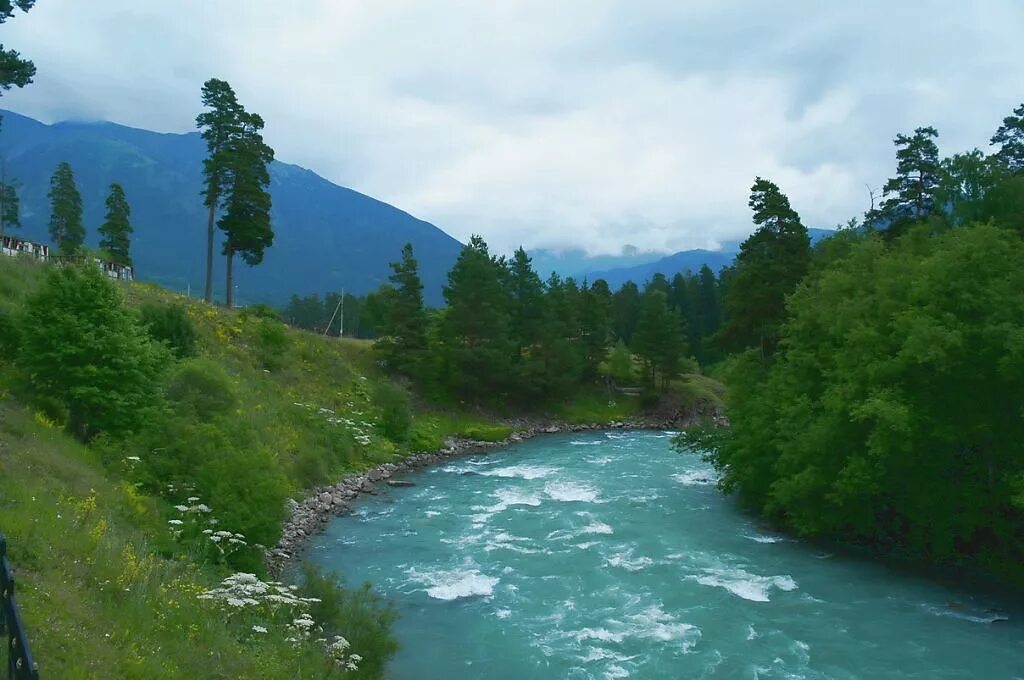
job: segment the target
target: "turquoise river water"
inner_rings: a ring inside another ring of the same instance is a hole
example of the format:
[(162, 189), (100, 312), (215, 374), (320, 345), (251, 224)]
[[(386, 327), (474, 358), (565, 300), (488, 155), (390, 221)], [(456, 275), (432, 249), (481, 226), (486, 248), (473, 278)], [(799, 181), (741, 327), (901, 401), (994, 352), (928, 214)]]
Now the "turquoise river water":
[(404, 478), (417, 484), (360, 500), (353, 516), (337, 519), (313, 542), (311, 559), (357, 583), (369, 580), (398, 607), (402, 618), (395, 628), (402, 647), (390, 669), (392, 680), (691, 678), (929, 680), (955, 679), (1024, 680), (1024, 611), (992, 597), (973, 596), (872, 563), (829, 555), (817, 547), (767, 532), (714, 488), (715, 472), (697, 457), (673, 452), (667, 432), (610, 432), (546, 436), (486, 455), (463, 458)]

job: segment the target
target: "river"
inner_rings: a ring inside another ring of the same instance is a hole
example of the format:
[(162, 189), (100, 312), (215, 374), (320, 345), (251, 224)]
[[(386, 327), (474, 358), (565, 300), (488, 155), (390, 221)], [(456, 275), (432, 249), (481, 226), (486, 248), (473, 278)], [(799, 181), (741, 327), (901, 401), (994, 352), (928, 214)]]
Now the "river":
[(395, 629), (402, 646), (389, 671), (393, 680), (654, 679), (691, 678), (929, 680), (951, 679), (1024, 680), (1024, 611), (990, 597), (974, 596), (869, 562), (833, 556), (811, 545), (766, 531), (714, 488), (715, 471), (695, 456), (673, 452), (667, 432), (598, 432), (539, 437), (494, 453), (461, 459), (402, 478), (417, 484), (359, 500), (353, 516), (336, 519), (313, 541), (310, 559), (356, 584), (368, 580), (395, 603), (402, 617)]

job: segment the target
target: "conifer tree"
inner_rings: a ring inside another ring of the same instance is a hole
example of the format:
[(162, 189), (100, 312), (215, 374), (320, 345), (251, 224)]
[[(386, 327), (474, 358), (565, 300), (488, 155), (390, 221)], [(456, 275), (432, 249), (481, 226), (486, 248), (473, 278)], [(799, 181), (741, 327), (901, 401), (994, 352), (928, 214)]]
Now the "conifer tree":
[(5, 235), (7, 228), (20, 228), (20, 213), (19, 198), (16, 185), (12, 182), (7, 181), (5, 175), (0, 178), (0, 237)]
[(487, 245), (481, 237), (474, 235), (464, 248), (448, 276), (448, 283), (444, 290), (447, 307), (441, 318), (439, 330), (442, 359), (442, 378), (454, 395), (462, 399), (479, 402), (489, 397), (493, 399), (506, 392), (509, 385), (514, 345), (509, 332), (510, 317), (509, 312), (510, 303), (504, 283), (504, 264), (490, 255)]
[(622, 341), (628, 345), (631, 341), (632, 335), (638, 321), (640, 305), (640, 291), (633, 281), (626, 281), (613, 296), (613, 330), (617, 339)]
[(406, 243), (402, 250), (401, 260), (390, 264), (393, 271), (389, 278), (393, 286), (387, 297), (387, 307), (375, 349), (391, 370), (407, 375), (416, 375), (423, 362), (427, 347), (427, 316), (424, 309), (422, 292), (423, 286), (418, 273), (418, 266), (411, 243)]
[(63, 255), (71, 255), (84, 243), (85, 231), (82, 221), (82, 200), (74, 180), (72, 169), (67, 162), (61, 162), (52, 176), (48, 196), (51, 202), (51, 215), (49, 226), (51, 240), (57, 244), (59, 252)]
[[(12, 87), (23, 87), (31, 83), (36, 71), (34, 64), (30, 61), (22, 58), (16, 50), (6, 50), (0, 44), (0, 94)], [(14, 9), (18, 8), (23, 12), (29, 12), (36, 0), (0, 0), (0, 24), (4, 23), (14, 15)]]
[(938, 206), (936, 195), (939, 187), (940, 173), (939, 150), (934, 140), (939, 135), (934, 127), (918, 127), (911, 136), (899, 134), (894, 141), (897, 151), (897, 175), (887, 181), (883, 188), (884, 199), (878, 211), (871, 212), (865, 217), (868, 223), (876, 225), (887, 223), (891, 234), (895, 235), (901, 233), (909, 221), (923, 219), (935, 213)]
[(810, 245), (807, 231), (788, 199), (773, 182), (757, 177), (752, 188), (749, 204), (754, 213), (755, 232), (743, 242), (730, 274), (725, 301), (729, 318), (719, 334), (719, 341), (727, 349), (741, 350), (750, 347), (758, 347), (762, 357), (771, 356), (777, 343), (779, 326), (785, 317), (785, 298), (792, 292), (808, 270), (810, 259)]
[(653, 390), (657, 385), (657, 378), (661, 377), (661, 390), (665, 391), (672, 379), (678, 376), (680, 364), (685, 348), (681, 319), (676, 311), (669, 308), (668, 297), (664, 291), (657, 287), (651, 287), (643, 294), (639, 319), (633, 338), (633, 349), (643, 362), (645, 387)]
[(1012, 115), (1006, 117), (991, 139), (991, 144), (1001, 146), (996, 157), (1008, 171), (1014, 174), (1024, 174), (1024, 102), (1014, 110)]
[(272, 244), (274, 236), (271, 224), (271, 197), (267, 189), (270, 181), (268, 165), (274, 159), (274, 152), (263, 140), (261, 133), (264, 123), (260, 116), (242, 111), (239, 116), (240, 128), (221, 155), (221, 162), (227, 170), (226, 180), (222, 185), (224, 212), (217, 225), (226, 234), (222, 252), (226, 258), (226, 306), (230, 308), (234, 305), (233, 264), (235, 254), (239, 255), (246, 264), (254, 266), (262, 262), (265, 250)]
[(237, 100), (235, 93), (227, 82), (219, 79), (210, 79), (202, 86), (202, 104), (209, 109), (196, 117), (196, 124), (207, 144), (207, 156), (203, 163), (204, 186), (202, 193), (208, 211), (207, 234), (206, 275), (204, 299), (211, 303), (213, 292), (213, 260), (215, 213), (222, 199), (222, 194), (228, 181), (229, 170), (226, 155), (229, 145), (237, 136), (241, 127), (241, 118), (244, 112)]
[(132, 262), (129, 252), (130, 246), (130, 234), (134, 231), (129, 221), (130, 209), (123, 189), (119, 184), (113, 183), (110, 188), (110, 192), (106, 200), (107, 213), (105, 221), (98, 231), (102, 236), (99, 247), (107, 253), (113, 262), (131, 266)]
[(584, 286), (580, 295), (580, 312), (579, 323), (580, 347), (582, 358), (582, 377), (587, 380), (592, 380), (597, 377), (601, 363), (607, 358), (611, 335), (612, 294), (605, 279), (598, 279), (588, 287)]

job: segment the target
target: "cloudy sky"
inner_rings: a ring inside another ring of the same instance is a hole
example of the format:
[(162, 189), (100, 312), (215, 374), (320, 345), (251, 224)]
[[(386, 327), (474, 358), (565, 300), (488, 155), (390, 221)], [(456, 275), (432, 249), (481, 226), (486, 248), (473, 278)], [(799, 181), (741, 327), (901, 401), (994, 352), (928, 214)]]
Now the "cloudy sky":
[(462, 239), (479, 232), (495, 247), (581, 247), (594, 254), (618, 252), (626, 243), (655, 251), (707, 247), (750, 232), (747, 192), (756, 174), (780, 184), (809, 226), (829, 227), (862, 213), (868, 203), (867, 184), (877, 189), (894, 167), (892, 137), (927, 123), (937, 126), (944, 154), (986, 144), (1001, 118), (1024, 100), (1024, 3), (1019, 0), (883, 2), (684, 0), (307, 0), (301, 3), (260, 0), (39, 0), (35, 9), (0, 26), (0, 42), (34, 59), (39, 72), (34, 86), (2, 96), (0, 105), (46, 121), (103, 119), (161, 131), (188, 131), (198, 110), (200, 84), (212, 75), (230, 81), (245, 106), (262, 114), (279, 159), (311, 168), (331, 180), (394, 204)]

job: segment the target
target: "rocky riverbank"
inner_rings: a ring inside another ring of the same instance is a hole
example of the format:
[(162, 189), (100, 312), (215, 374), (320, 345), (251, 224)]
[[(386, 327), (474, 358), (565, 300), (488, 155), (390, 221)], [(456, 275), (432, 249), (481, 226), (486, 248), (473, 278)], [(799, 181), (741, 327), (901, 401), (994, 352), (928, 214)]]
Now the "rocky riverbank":
[(413, 454), (395, 463), (384, 463), (362, 473), (348, 476), (332, 485), (315, 489), (301, 502), (289, 500), (289, 519), (284, 523), (280, 542), (267, 552), (267, 566), (271, 573), (278, 575), (286, 563), (301, 552), (309, 538), (319, 533), (332, 517), (350, 514), (353, 502), (362, 494), (376, 494), (385, 486), (397, 487), (411, 485), (398, 478), (401, 474), (415, 471), (456, 457), (476, 454), (500, 448), (544, 434), (616, 429), (678, 429), (709, 419), (719, 422), (724, 420), (720, 413), (692, 412), (669, 418), (644, 417), (628, 421), (599, 424), (574, 424), (520, 420), (508, 422), (515, 429), (507, 439), (496, 442), (488, 442), (449, 437), (443, 449), (435, 452)]

